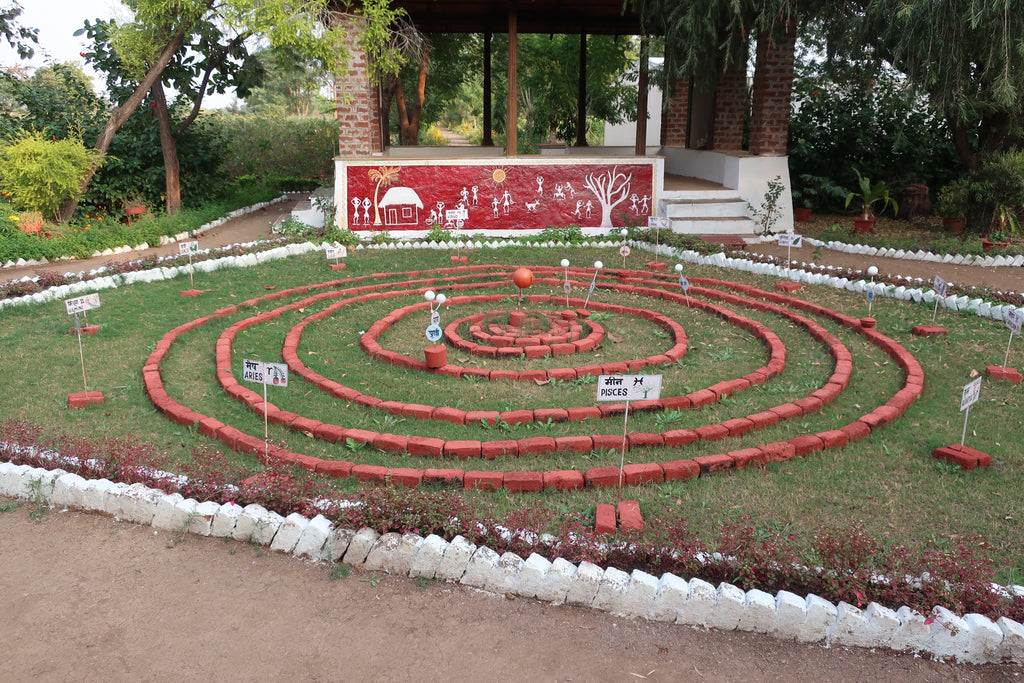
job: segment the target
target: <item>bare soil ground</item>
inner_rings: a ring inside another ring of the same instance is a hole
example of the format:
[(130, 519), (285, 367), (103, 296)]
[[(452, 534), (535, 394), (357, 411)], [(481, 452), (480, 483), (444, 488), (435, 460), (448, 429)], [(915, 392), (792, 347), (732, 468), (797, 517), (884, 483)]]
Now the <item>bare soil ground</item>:
[(3, 679), (13, 681), (207, 680), (608, 681), (992, 681), (1019, 680), (1024, 670), (1007, 666), (973, 666), (936, 662), (906, 654), (797, 644), (755, 634), (709, 631), (622, 618), (594, 611), (487, 594), (456, 585), (432, 582), (425, 584), (353, 570), (344, 578), (330, 581), (326, 567), (233, 541), (180, 535), (115, 521), (102, 515), (51, 510), (33, 521), (31, 503), (0, 514), (0, 641), (4, 642)]
[[(490, 595), (459, 586), (372, 575), (353, 569), (348, 577), (331, 582), (325, 567), (235, 542), (171, 534), (90, 514), (50, 510), (35, 522), (28, 503), (0, 515), (0, 638), (4, 645), (3, 680), (166, 680), (170, 678), (241, 680), (299, 678), (307, 680), (378, 680), (727, 681), (746, 680), (823, 681), (1022, 681), (1024, 667), (956, 665), (890, 652), (802, 645), (753, 634), (707, 631), (621, 618), (594, 611)], [(862, 269), (874, 263), (884, 272), (932, 277), (937, 271), (948, 281), (1024, 291), (1023, 269), (955, 267), (826, 253), (819, 262)], [(246, 241), (268, 234), (270, 221), (291, 208), (284, 202), (230, 222), (201, 237), (204, 248)], [(91, 269), (113, 260), (108, 258), (46, 266), (60, 271)], [(1, 272), (3, 280), (36, 272), (36, 267)], [(778, 247), (755, 247), (767, 253)]]

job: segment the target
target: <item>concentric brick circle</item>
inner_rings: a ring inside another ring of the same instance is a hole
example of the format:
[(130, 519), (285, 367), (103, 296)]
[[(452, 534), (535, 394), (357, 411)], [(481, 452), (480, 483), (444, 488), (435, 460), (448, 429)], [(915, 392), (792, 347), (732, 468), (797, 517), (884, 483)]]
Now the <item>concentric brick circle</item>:
[[(443, 481), (473, 488), (531, 491), (618, 485), (618, 467), (519, 471), (473, 471), (451, 466), (468, 460), (565, 453), (585, 454), (597, 449), (656, 447), (668, 457), (661, 461), (626, 465), (625, 482), (630, 485), (689, 478), (716, 471), (782, 460), (862, 439), (900, 415), (922, 393), (923, 372), (911, 353), (877, 330), (862, 328), (856, 319), (795, 297), (722, 280), (690, 278), (689, 297), (683, 295), (673, 277), (645, 271), (603, 271), (595, 282), (599, 289), (710, 314), (756, 338), (765, 348), (768, 363), (748, 373), (682, 394), (630, 403), (630, 411), (672, 411), (696, 409), (774, 379), (786, 369), (786, 346), (770, 326), (737, 311), (746, 310), (768, 314), (796, 326), (827, 349), (835, 366), (824, 382), (803, 397), (753, 413), (690, 429), (621, 433), (618, 422), (605, 419), (623, 414), (625, 404), (597, 404), (546, 408), (525, 406), (512, 410), (464, 410), (442, 405), (411, 404), (367, 393), (310, 369), (300, 359), (299, 348), (306, 329), (355, 305), (419, 297), (427, 289), (442, 286), (455, 293), (447, 299), (450, 310), (478, 304), (487, 310), (462, 316), (446, 326), (446, 343), (479, 359), (499, 358), (498, 349), (510, 348), (506, 359), (522, 363), (522, 370), (495, 369), (473, 364), (448, 364), (429, 370), (425, 362), (381, 345), (381, 335), (409, 315), (428, 311), (426, 301), (397, 306), (367, 329), (358, 346), (375, 361), (444, 377), (469, 377), (491, 381), (570, 380), (603, 374), (630, 373), (684, 358), (688, 339), (682, 324), (668, 313), (590, 300), (588, 310), (641, 318), (664, 330), (672, 342), (658, 355), (560, 367), (530, 367), (539, 360), (586, 358), (593, 348), (554, 349), (607, 333), (599, 323), (588, 322), (573, 333), (573, 324), (556, 324), (556, 320), (571, 320), (563, 297), (535, 293), (524, 298), (524, 315), (547, 333), (517, 335), (501, 327), (502, 308), (515, 306), (518, 296), (508, 292), (511, 267), (495, 265), (440, 269), (429, 273), (408, 273), (403, 281), (387, 282), (395, 274), (377, 274), (283, 290), (217, 311), (172, 330), (162, 338), (142, 369), (147, 392), (155, 406), (178, 423), (198, 426), (199, 432), (237, 450), (264, 457), (263, 439), (191, 409), (168, 396), (159, 371), (173, 343), (196, 328), (278, 300), (290, 300), (277, 308), (240, 319), (225, 328), (214, 345), (218, 381), (224, 392), (272, 422), (330, 443), (358, 442), (378, 450), (428, 459), (422, 468), (394, 467), (316, 458), (273, 446), (265, 455), (325, 473), (413, 485), (426, 481)], [(233, 342), (239, 333), (290, 313), (320, 307), (286, 332), (280, 353), (290, 369), (313, 389), (381, 414), (463, 425), (492, 425), (590, 421), (593, 433), (561, 437), (537, 436), (484, 441), (443, 439), (417, 434), (415, 420), (405, 434), (382, 433), (344, 424), (329, 424), (263, 403), (262, 395), (240, 384), (234, 372)], [(853, 357), (846, 345), (813, 317), (850, 329), (894, 359), (903, 373), (902, 386), (885, 401), (850, 422), (819, 432), (688, 459), (673, 458), (687, 444), (736, 437), (820, 411), (844, 391), (853, 371)], [(562, 269), (533, 266), (535, 286), (562, 287)], [(593, 270), (569, 269), (575, 287), (588, 288)], [(584, 300), (570, 296), (568, 311), (583, 307)], [(498, 340), (513, 339), (511, 346), (495, 346)], [(469, 347), (496, 349), (474, 354)], [(517, 345), (517, 338), (538, 342)]]

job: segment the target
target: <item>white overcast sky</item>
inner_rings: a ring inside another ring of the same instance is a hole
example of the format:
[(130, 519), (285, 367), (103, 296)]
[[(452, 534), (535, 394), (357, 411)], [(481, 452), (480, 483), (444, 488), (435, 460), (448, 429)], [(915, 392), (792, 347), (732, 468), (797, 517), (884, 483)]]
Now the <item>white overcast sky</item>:
[[(15, 51), (8, 46), (6, 41), (0, 40), (0, 67), (19, 65), (37, 67), (52, 63), (77, 62), (85, 66), (80, 54), (86, 50), (88, 39), (85, 35), (75, 37), (74, 32), (83, 27), (84, 20), (107, 19), (115, 18), (123, 21), (131, 17), (130, 13), (118, 0), (18, 0), (23, 9), (18, 21), (20, 26), (39, 29), (39, 41), (35, 48), (35, 56), (30, 60), (21, 60)], [(223, 107), (230, 105), (234, 99), (234, 95), (218, 95), (204, 98), (204, 108)], [(94, 87), (100, 93), (103, 88), (103, 79), (86, 67), (86, 72), (93, 77)], [(12, 4), (11, 0), (0, 0), (0, 7), (8, 7)]]

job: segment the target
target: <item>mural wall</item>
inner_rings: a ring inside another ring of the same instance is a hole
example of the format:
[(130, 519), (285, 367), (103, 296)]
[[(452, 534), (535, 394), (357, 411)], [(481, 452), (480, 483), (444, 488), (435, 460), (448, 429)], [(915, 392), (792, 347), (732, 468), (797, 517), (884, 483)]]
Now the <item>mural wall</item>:
[(606, 229), (624, 226), (627, 221), (646, 224), (646, 216), (654, 215), (661, 174), (661, 159), (640, 160), (630, 159), (628, 163), (611, 163), (607, 160), (580, 159), (571, 163), (541, 163), (520, 158), (499, 158), (470, 162), (382, 159), (385, 163), (370, 163), (367, 159), (338, 161), (336, 197), (339, 225), (357, 231), (384, 230), (391, 231), (428, 230), (434, 223), (450, 229), (477, 232), (534, 229), (573, 224)]

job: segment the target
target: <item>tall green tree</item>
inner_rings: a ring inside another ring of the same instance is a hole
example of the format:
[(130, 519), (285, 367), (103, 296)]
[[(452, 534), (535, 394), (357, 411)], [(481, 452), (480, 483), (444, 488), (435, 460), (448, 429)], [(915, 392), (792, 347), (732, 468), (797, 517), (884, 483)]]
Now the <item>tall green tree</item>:
[(244, 100), (243, 112), (264, 115), (289, 116), (312, 116), (321, 115), (331, 109), (333, 101), (323, 95), (324, 88), (330, 85), (330, 77), (290, 51), (269, 47), (254, 54), (262, 72), (262, 80), (245, 94), (239, 93)]
[(0, 8), (0, 35), (19, 55), (23, 59), (30, 59), (34, 54), (33, 44), (38, 44), (38, 29), (21, 26), (18, 19), (24, 9), (18, 2), (13, 2), (8, 6)]
[[(116, 26), (110, 35), (110, 43), (127, 73), (132, 74), (136, 84), (131, 93), (118, 101), (95, 144), (96, 151), (106, 152), (117, 131), (161, 79), (171, 63), (190, 42), (202, 26), (215, 25), (226, 35), (261, 35), (275, 46), (285, 46), (331, 72), (342, 73), (348, 60), (348, 52), (341, 47), (344, 30), (327, 0), (126, 0), (134, 15), (133, 20)], [(379, 35), (378, 22), (391, 19), (392, 12), (378, 11), (381, 3), (387, 8), (387, 0), (365, 0), (362, 6), (369, 28), (367, 35)], [(75, 208), (75, 202), (66, 202), (60, 214), (68, 217)], [(85, 188), (93, 176), (90, 172), (82, 183)], [(168, 141), (162, 136), (162, 145)]]

